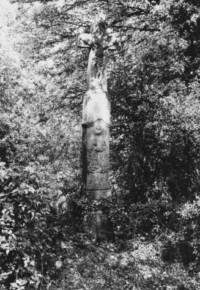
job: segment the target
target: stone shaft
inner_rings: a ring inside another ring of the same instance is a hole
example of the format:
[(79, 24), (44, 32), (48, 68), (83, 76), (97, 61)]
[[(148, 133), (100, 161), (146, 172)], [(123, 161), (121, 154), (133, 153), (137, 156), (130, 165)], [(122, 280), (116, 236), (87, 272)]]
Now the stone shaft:
[[(107, 198), (111, 195), (111, 189), (109, 181), (109, 152), (110, 130), (110, 104), (107, 91), (107, 53), (108, 47), (112, 47), (115, 42), (108, 32), (107, 25), (105, 21), (100, 20), (93, 23), (90, 30), (90, 34), (85, 33), (78, 35), (77, 42), (78, 47), (89, 48), (89, 55), (87, 73), (87, 91), (84, 96), (83, 103), (82, 132), (82, 177), (84, 194), (88, 196), (92, 200)], [(90, 213), (91, 217), (89, 219), (92, 224), (87, 227), (94, 230), (97, 239), (101, 239), (105, 234), (108, 223), (108, 220), (103, 208), (100, 208), (93, 213)]]
[(109, 141), (110, 137), (109, 130), (109, 125), (104, 120), (99, 118), (95, 121), (91, 123), (87, 124), (83, 124), (83, 157), (83, 179), (84, 189), (85, 193), (93, 199), (97, 199), (104, 198), (110, 196), (109, 170)]

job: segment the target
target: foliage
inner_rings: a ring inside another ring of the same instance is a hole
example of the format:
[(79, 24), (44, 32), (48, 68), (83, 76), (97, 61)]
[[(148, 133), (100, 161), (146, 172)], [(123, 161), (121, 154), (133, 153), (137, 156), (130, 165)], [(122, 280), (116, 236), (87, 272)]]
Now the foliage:
[[(196, 280), (188, 275), (182, 264), (176, 263), (166, 265), (160, 258), (161, 243), (157, 241), (153, 244), (145, 241), (144, 236), (130, 241), (123, 242), (123, 249), (120, 249), (118, 241), (118, 247), (114, 244), (102, 244), (99, 246), (86, 245), (84, 248), (77, 245), (74, 253), (70, 245), (66, 245), (65, 258), (62, 263), (63, 275), (58, 283), (62, 289), (66, 288), (71, 289), (154, 289), (198, 289), (199, 285), (199, 277), (195, 276)], [(52, 283), (49, 289), (56, 289), (57, 285)]]

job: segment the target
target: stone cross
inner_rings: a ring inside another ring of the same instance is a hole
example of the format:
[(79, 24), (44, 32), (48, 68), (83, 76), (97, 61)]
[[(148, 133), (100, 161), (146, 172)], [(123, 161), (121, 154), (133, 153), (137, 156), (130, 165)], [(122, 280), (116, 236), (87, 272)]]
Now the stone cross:
[[(111, 194), (111, 189), (109, 181), (109, 165), (110, 117), (110, 104), (107, 91), (107, 51), (110, 49), (116, 49), (116, 37), (112, 35), (110, 31), (107, 27), (107, 23), (102, 19), (100, 19), (91, 25), (90, 34), (84, 33), (79, 34), (77, 40), (77, 46), (81, 48), (89, 48), (89, 55), (87, 73), (87, 90), (84, 96), (83, 103), (82, 132), (82, 166), (83, 186), (84, 194), (93, 200), (98, 200), (109, 197)], [(96, 216), (92, 218), (94, 231), (97, 239), (101, 239), (106, 230), (105, 215), (101, 208), (96, 213), (92, 213)]]
[(87, 77), (87, 89), (94, 89), (94, 87), (100, 86), (103, 91), (107, 92), (107, 76), (106, 72), (107, 60), (107, 50), (114, 50), (118, 47), (116, 35), (107, 27), (107, 23), (103, 19), (99, 19), (99, 21), (94, 22), (91, 26), (90, 33), (79, 33), (77, 40), (77, 46), (81, 48), (89, 48), (90, 50), (88, 62)]

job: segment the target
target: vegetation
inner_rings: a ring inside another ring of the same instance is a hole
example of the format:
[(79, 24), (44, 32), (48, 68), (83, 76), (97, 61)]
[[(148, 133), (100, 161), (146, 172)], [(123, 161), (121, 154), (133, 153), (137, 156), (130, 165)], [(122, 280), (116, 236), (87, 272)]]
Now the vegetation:
[[(35, 289), (80, 289), (183, 290), (200, 288), (200, 116), (200, 3), (196, 0), (164, 0), (156, 1), (140, 0), (92, 0), (39, 0), (5, 0), (0, 2), (0, 197), (0, 289), (24, 290)], [(114, 239), (97, 244), (84, 232), (83, 217), (87, 217), (91, 208), (96, 206), (81, 195), (81, 170), (80, 166), (82, 97), (86, 90), (86, 71), (88, 51), (76, 49), (76, 35), (82, 29), (87, 32), (96, 14), (101, 11), (106, 14), (109, 27), (118, 35), (120, 49), (109, 52), (109, 70), (108, 83), (112, 109), (111, 171), (110, 178), (113, 194), (111, 199), (104, 201), (113, 225)]]

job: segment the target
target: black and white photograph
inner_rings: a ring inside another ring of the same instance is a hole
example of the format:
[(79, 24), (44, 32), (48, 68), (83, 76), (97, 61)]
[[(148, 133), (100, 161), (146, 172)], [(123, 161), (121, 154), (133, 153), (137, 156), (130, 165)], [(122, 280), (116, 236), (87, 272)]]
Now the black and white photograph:
[(0, 0), (0, 290), (200, 290), (200, 0)]

